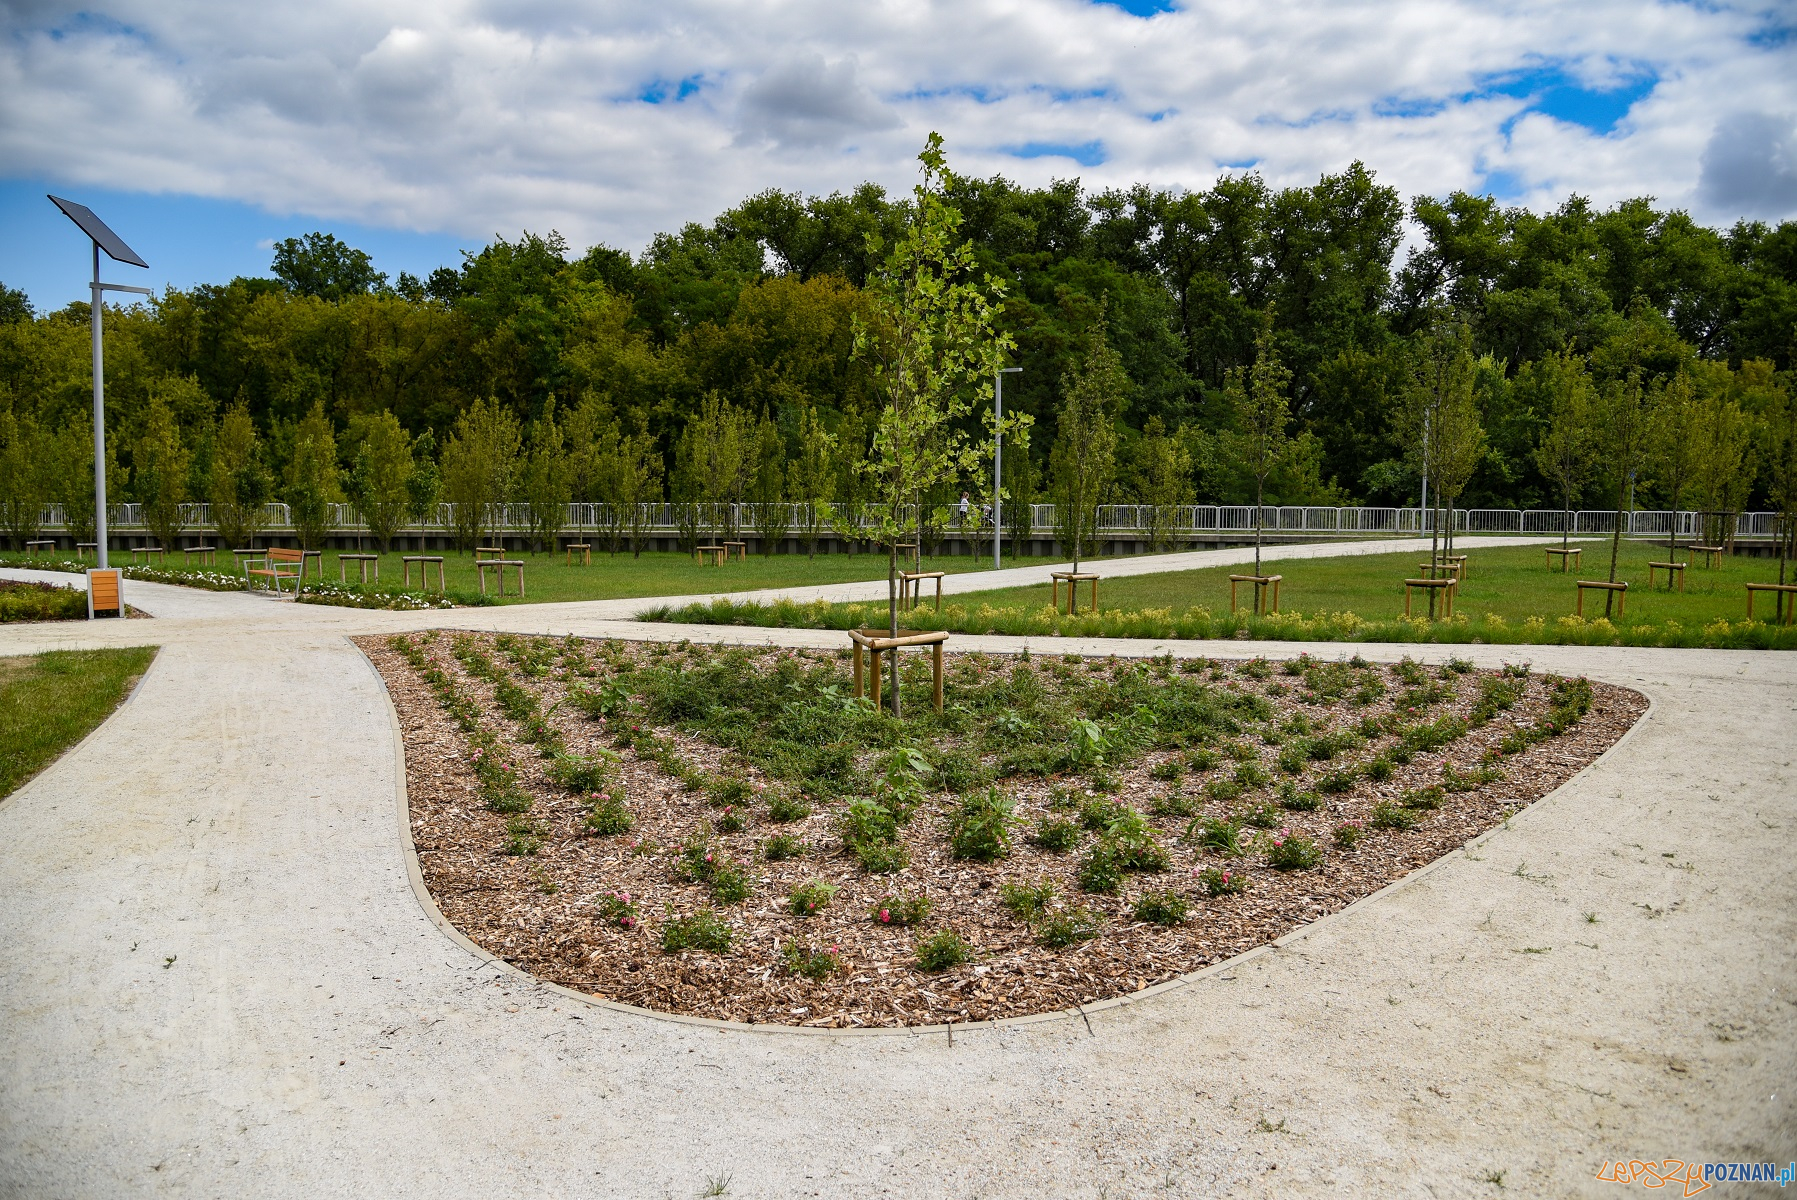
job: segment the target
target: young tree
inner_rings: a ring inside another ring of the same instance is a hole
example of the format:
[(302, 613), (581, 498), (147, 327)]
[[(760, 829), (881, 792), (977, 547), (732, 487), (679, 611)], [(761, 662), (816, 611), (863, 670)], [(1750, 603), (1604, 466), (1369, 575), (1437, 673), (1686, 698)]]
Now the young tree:
[(416, 468), (410, 439), (391, 410), (382, 410), (361, 420), (361, 437), (350, 479), (350, 492), (381, 553), (388, 551), (398, 530), (414, 511), (414, 499), (410, 484)]
[(1681, 502), (1697, 457), (1696, 431), (1700, 411), (1690, 373), (1682, 367), (1664, 384), (1654, 408), (1654, 416), (1651, 424), (1649, 465), (1657, 472), (1668, 489), (1672, 516), (1669, 535), (1670, 559), (1677, 562), (1678, 518)]
[(443, 497), (455, 506), (454, 518), (457, 543), (465, 549), (479, 544), (483, 533), (493, 527), (500, 506), (511, 496), (522, 439), (516, 418), (493, 398), (477, 401), (461, 414), (442, 454)]
[(1255, 575), (1262, 575), (1263, 515), (1266, 481), (1287, 457), (1291, 443), (1287, 430), (1290, 418), (1287, 392), (1292, 374), (1280, 360), (1273, 339), (1271, 310), (1267, 311), (1255, 340), (1255, 359), (1245, 374), (1239, 367), (1231, 371), (1225, 382), (1225, 396), (1234, 420), (1234, 428), (1224, 433), (1220, 440), (1225, 454), (1255, 479)]
[(565, 523), (566, 508), (572, 497), (570, 466), (563, 435), (555, 420), (555, 403), (552, 396), (546, 403), (542, 416), (530, 424), (527, 441), (528, 448), (519, 477), (519, 493), (528, 510), (532, 552), (544, 547), (553, 553), (558, 536)]
[(1705, 533), (1707, 545), (1723, 545), (1732, 551), (1736, 515), (1755, 473), (1748, 467), (1748, 456), (1753, 443), (1754, 419), (1744, 412), (1736, 399), (1719, 388), (1713, 390), (1699, 402), (1695, 423), (1697, 449), (1693, 466), (1693, 481), (1708, 517)]
[(1535, 386), (1547, 409), (1548, 426), (1533, 453), (1537, 467), (1555, 486), (1563, 502), (1562, 550), (1568, 547), (1573, 505), (1590, 477), (1595, 463), (1595, 394), (1583, 361), (1568, 348), (1545, 356), (1525, 366), (1524, 374)]
[[(1597, 445), (1603, 466), (1615, 483), (1615, 511), (1608, 581), (1615, 582), (1622, 528), (1625, 523), (1632, 483), (1647, 461), (1650, 445), (1649, 434), (1654, 416), (1651, 395), (1642, 383), (1642, 373), (1639, 367), (1632, 367), (1621, 377), (1613, 380), (1600, 392), (1597, 407)], [(1606, 592), (1605, 617), (1611, 614), (1614, 592)]]
[(714, 390), (702, 398), (699, 412), (689, 420), (676, 445), (677, 497), (698, 506), (699, 520), (714, 536), (733, 538), (737, 530), (737, 512), (755, 467), (755, 425), (747, 413), (728, 403)]
[(806, 540), (808, 558), (814, 558), (821, 530), (830, 522), (837, 478), (834, 460), (836, 439), (824, 426), (814, 405), (807, 405), (801, 413), (798, 435), (798, 453), (789, 466), (789, 480), (791, 495), (800, 506), (802, 530)]
[(790, 528), (785, 443), (775, 422), (764, 413), (754, 432), (748, 500), (753, 510), (753, 522), (763, 556), (771, 556)]
[(655, 440), (646, 430), (639, 430), (633, 434), (621, 436), (616, 442), (615, 467), (606, 475), (609, 481), (608, 506), (623, 511), (630, 538), (633, 557), (640, 557), (645, 534), (652, 522), (652, 506), (661, 499), (662, 491), (663, 460)]
[[(410, 519), (436, 521), (435, 510), (442, 494), (443, 484), (441, 472), (438, 465), (435, 438), (431, 431), (425, 430), (413, 443), (413, 468), (407, 479)], [(421, 536), (419, 550), (425, 545)]]
[(1014, 453), (1008, 453), (1003, 460), (1004, 492), (1008, 502), (1003, 505), (1004, 527), (1011, 539), (1014, 554), (1022, 555), (1034, 532), (1033, 516), (1038, 490), (1038, 469), (1026, 441), (1009, 438)]
[(288, 466), (285, 498), (290, 507), (294, 529), (303, 549), (322, 549), (330, 525), (331, 505), (339, 502), (341, 473), (337, 456), (334, 430), (321, 401), (317, 401), (296, 428), (292, 457)]
[(1139, 501), (1149, 507), (1149, 538), (1152, 549), (1159, 552), (1175, 545), (1178, 510), (1193, 502), (1192, 458), (1182, 442), (1166, 433), (1164, 421), (1158, 415), (1148, 418), (1134, 451), (1135, 489)]
[(187, 502), (190, 456), (173, 411), (159, 388), (152, 392), (142, 434), (133, 448), (135, 489), (143, 508), (143, 522), (158, 544), (166, 550), (175, 549), (185, 524), (183, 505)]
[[(77, 543), (93, 543), (97, 534), (94, 470), (94, 442), (91, 418), (84, 409), (67, 422), (55, 436), (53, 450), (56, 497), (63, 504), (65, 527)], [(110, 486), (123, 491), (127, 482), (120, 472), (113, 443), (109, 437), (106, 449), (106, 475)]]
[(851, 559), (862, 541), (874, 482), (867, 466), (873, 419), (871, 414), (850, 409), (839, 426), (830, 465), (835, 501), (828, 518), (843, 538)]
[(1444, 522), (1436, 514), (1445, 507), (1448, 543), (1451, 548), (1452, 503), (1476, 467), (1485, 443), (1473, 394), (1476, 369), (1471, 350), (1471, 335), (1466, 323), (1440, 320), (1420, 339), (1403, 407), (1394, 424), (1407, 445), (1409, 457), (1433, 493), (1431, 508), (1431, 562), (1449, 550), (1440, 545)]
[(1084, 355), (1067, 375), (1058, 421), (1058, 435), (1050, 456), (1059, 538), (1070, 557), (1075, 572), (1087, 548), (1096, 549), (1097, 509), (1107, 498), (1116, 473), (1117, 421), (1130, 382), (1119, 358), (1099, 327), (1091, 334)]
[(0, 526), (12, 539), (16, 548), (22, 550), (26, 541), (35, 539), (40, 528), (43, 510), (54, 490), (54, 466), (56, 459), (52, 451), (52, 434), (29, 413), (20, 418), (9, 409), (0, 409)]
[(220, 424), (211, 481), (210, 504), (213, 523), (221, 540), (231, 549), (248, 548), (266, 523), (266, 504), (272, 490), (272, 481), (264, 463), (261, 444), (247, 406), (240, 402), (228, 410)]
[(1778, 514), (1776, 534), (1779, 559), (1779, 584), (1786, 583), (1787, 562), (1797, 550), (1797, 391), (1790, 386), (1790, 376), (1774, 377), (1769, 389), (1771, 402), (1764, 415), (1764, 459), (1768, 474), (1768, 495)]
[[(923, 170), (900, 238), (868, 284), (874, 315), (871, 323), (855, 318), (855, 355), (868, 365), (873, 388), (886, 399), (873, 437), (874, 456), (864, 467), (878, 485), (877, 533), (889, 557), (889, 632), (898, 636), (898, 545), (913, 530), (905, 510), (940, 483), (971, 472), (985, 455), (972, 444), (961, 423), (973, 403), (989, 400), (992, 376), (1013, 343), (993, 325), (1002, 308), (1002, 284), (990, 276), (976, 284), (974, 247), (960, 236), (961, 214), (949, 204), (945, 192), (952, 179), (945, 164), (939, 135), (932, 133), (919, 159)], [(900, 715), (898, 655), (890, 655), (893, 715)], [(868, 234), (869, 258), (880, 252), (878, 234)]]

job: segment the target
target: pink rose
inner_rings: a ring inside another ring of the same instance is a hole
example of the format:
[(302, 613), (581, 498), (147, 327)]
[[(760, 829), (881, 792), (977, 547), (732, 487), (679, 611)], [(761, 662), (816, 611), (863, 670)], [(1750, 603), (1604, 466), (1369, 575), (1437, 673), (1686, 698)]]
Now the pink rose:
[(890, 919), (889, 912), (887, 909), (881, 909), (879, 913), (879, 920), (884, 923), (889, 923)]

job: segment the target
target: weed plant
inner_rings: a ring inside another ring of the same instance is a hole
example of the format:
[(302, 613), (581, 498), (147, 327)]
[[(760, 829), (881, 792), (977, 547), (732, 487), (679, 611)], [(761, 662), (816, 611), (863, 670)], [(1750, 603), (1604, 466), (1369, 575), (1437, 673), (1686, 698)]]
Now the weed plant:
[(1133, 907), (1133, 913), (1137, 921), (1168, 926), (1178, 925), (1187, 919), (1191, 906), (1184, 897), (1170, 890), (1148, 891), (1138, 897)]
[(666, 953), (675, 953), (690, 949), (726, 954), (733, 943), (734, 931), (712, 908), (705, 907), (686, 917), (669, 916), (663, 925), (661, 933), (661, 948)]
[(1103, 930), (1103, 920), (1098, 914), (1084, 907), (1049, 914), (1036, 924), (1035, 933), (1038, 943), (1051, 949), (1061, 949), (1097, 937)]
[(971, 947), (953, 930), (940, 930), (919, 942), (915, 950), (920, 969), (929, 972), (939, 972), (968, 961), (971, 955)]
[(1244, 874), (1227, 868), (1207, 867), (1196, 872), (1199, 885), (1209, 897), (1216, 897), (1241, 893), (1246, 890), (1247, 878)]
[(1011, 913), (1027, 923), (1033, 922), (1045, 912), (1057, 894), (1057, 890), (1052, 882), (1044, 881), (1036, 883), (1007, 882), (1000, 885), (1000, 901)]

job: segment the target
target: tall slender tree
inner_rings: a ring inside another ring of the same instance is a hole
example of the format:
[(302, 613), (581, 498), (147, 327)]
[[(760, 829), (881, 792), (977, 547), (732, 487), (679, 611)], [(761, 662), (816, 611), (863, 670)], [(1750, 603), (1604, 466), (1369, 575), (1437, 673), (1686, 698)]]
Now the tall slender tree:
[(389, 550), (396, 534), (412, 511), (413, 499), (409, 484), (415, 468), (411, 440), (391, 411), (385, 410), (363, 419), (360, 440), (350, 478), (351, 496), (382, 553)]
[(250, 547), (266, 523), (266, 504), (272, 492), (272, 480), (265, 465), (261, 442), (246, 403), (239, 402), (227, 410), (220, 424), (211, 479), (210, 505), (213, 523), (221, 540), (234, 549)]
[(464, 549), (479, 545), (483, 534), (502, 519), (501, 507), (513, 492), (522, 437), (516, 417), (491, 397), (474, 402), (458, 419), (443, 452), (441, 472), (444, 498), (453, 505), (456, 541)]
[(1224, 452), (1255, 480), (1255, 575), (1262, 575), (1263, 513), (1267, 478), (1287, 460), (1293, 443), (1289, 435), (1290, 412), (1288, 391), (1292, 372), (1283, 365), (1274, 343), (1271, 310), (1267, 310), (1256, 338), (1254, 360), (1246, 372), (1238, 368), (1231, 371), (1225, 382), (1225, 396), (1235, 425), (1221, 437)]
[(1567, 348), (1534, 361), (1523, 370), (1546, 403), (1547, 426), (1532, 455), (1538, 469), (1552, 482), (1563, 504), (1562, 549), (1568, 549), (1574, 502), (1591, 477), (1596, 456), (1595, 394), (1583, 360)]
[(834, 461), (836, 439), (824, 425), (814, 405), (807, 405), (801, 413), (798, 434), (798, 452), (789, 467), (789, 480), (792, 498), (800, 505), (800, 516), (809, 558), (814, 558), (821, 532), (831, 521), (837, 478)]
[[(874, 314), (869, 322), (855, 316), (855, 355), (867, 365), (874, 389), (885, 400), (873, 438), (874, 455), (866, 468), (879, 485), (878, 535), (889, 557), (889, 632), (898, 636), (898, 543), (922, 531), (906, 511), (942, 481), (970, 474), (983, 456), (961, 425), (972, 404), (990, 398), (990, 380), (1013, 343), (994, 326), (1002, 308), (1003, 284), (989, 275), (976, 282), (976, 252), (960, 231), (962, 216), (948, 201), (945, 189), (954, 182), (943, 156), (940, 136), (933, 132), (919, 158), (923, 170), (902, 234), (869, 283)], [(897, 655), (891, 655), (891, 697), (895, 717), (901, 712)], [(877, 233), (867, 234), (870, 258), (882, 250)]]
[(321, 401), (316, 401), (295, 430), (292, 456), (287, 469), (285, 494), (296, 535), (303, 549), (321, 550), (330, 527), (331, 506), (341, 500), (341, 471), (338, 460), (334, 429)]
[(1066, 377), (1058, 419), (1058, 437), (1051, 451), (1050, 470), (1054, 482), (1058, 535), (1076, 573), (1087, 550), (1095, 551), (1099, 506), (1106, 501), (1116, 475), (1117, 422), (1129, 383), (1119, 355), (1108, 343), (1101, 324), (1093, 329), (1083, 356)]

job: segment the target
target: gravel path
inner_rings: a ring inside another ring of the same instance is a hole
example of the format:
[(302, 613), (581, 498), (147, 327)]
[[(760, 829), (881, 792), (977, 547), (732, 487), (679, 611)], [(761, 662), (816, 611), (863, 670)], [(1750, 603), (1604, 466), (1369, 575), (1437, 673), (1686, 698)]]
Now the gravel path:
[[(1628, 1195), (1594, 1176), (1607, 1159), (1788, 1160), (1797, 1155), (1797, 896), (1788, 847), (1797, 822), (1797, 660), (1773, 653), (1528, 647), (1536, 668), (1580, 672), (1644, 691), (1656, 706), (1607, 758), (1472, 847), (1292, 939), (1159, 994), (1074, 1017), (999, 1028), (860, 1036), (718, 1029), (586, 1004), (473, 954), (438, 927), (415, 895), (402, 848), (393, 724), (379, 680), (345, 635), (437, 626), (838, 645), (838, 633), (648, 626), (622, 620), (643, 601), (400, 614), (320, 608), (137, 584), (130, 597), (158, 621), (0, 627), (0, 655), (73, 645), (161, 643), (164, 649), (133, 698), (90, 740), (0, 805), (0, 1196), (691, 1196), (728, 1177), (728, 1196), (1344, 1196)], [(1337, 645), (1172, 642), (1174, 654), (1339, 654)], [(1467, 656), (1493, 666), (1520, 648), (1356, 646), (1368, 658)], [(1157, 644), (1065, 639), (1057, 649), (1141, 654)], [(966, 648), (1009, 648), (1015, 639), (966, 637)]]

